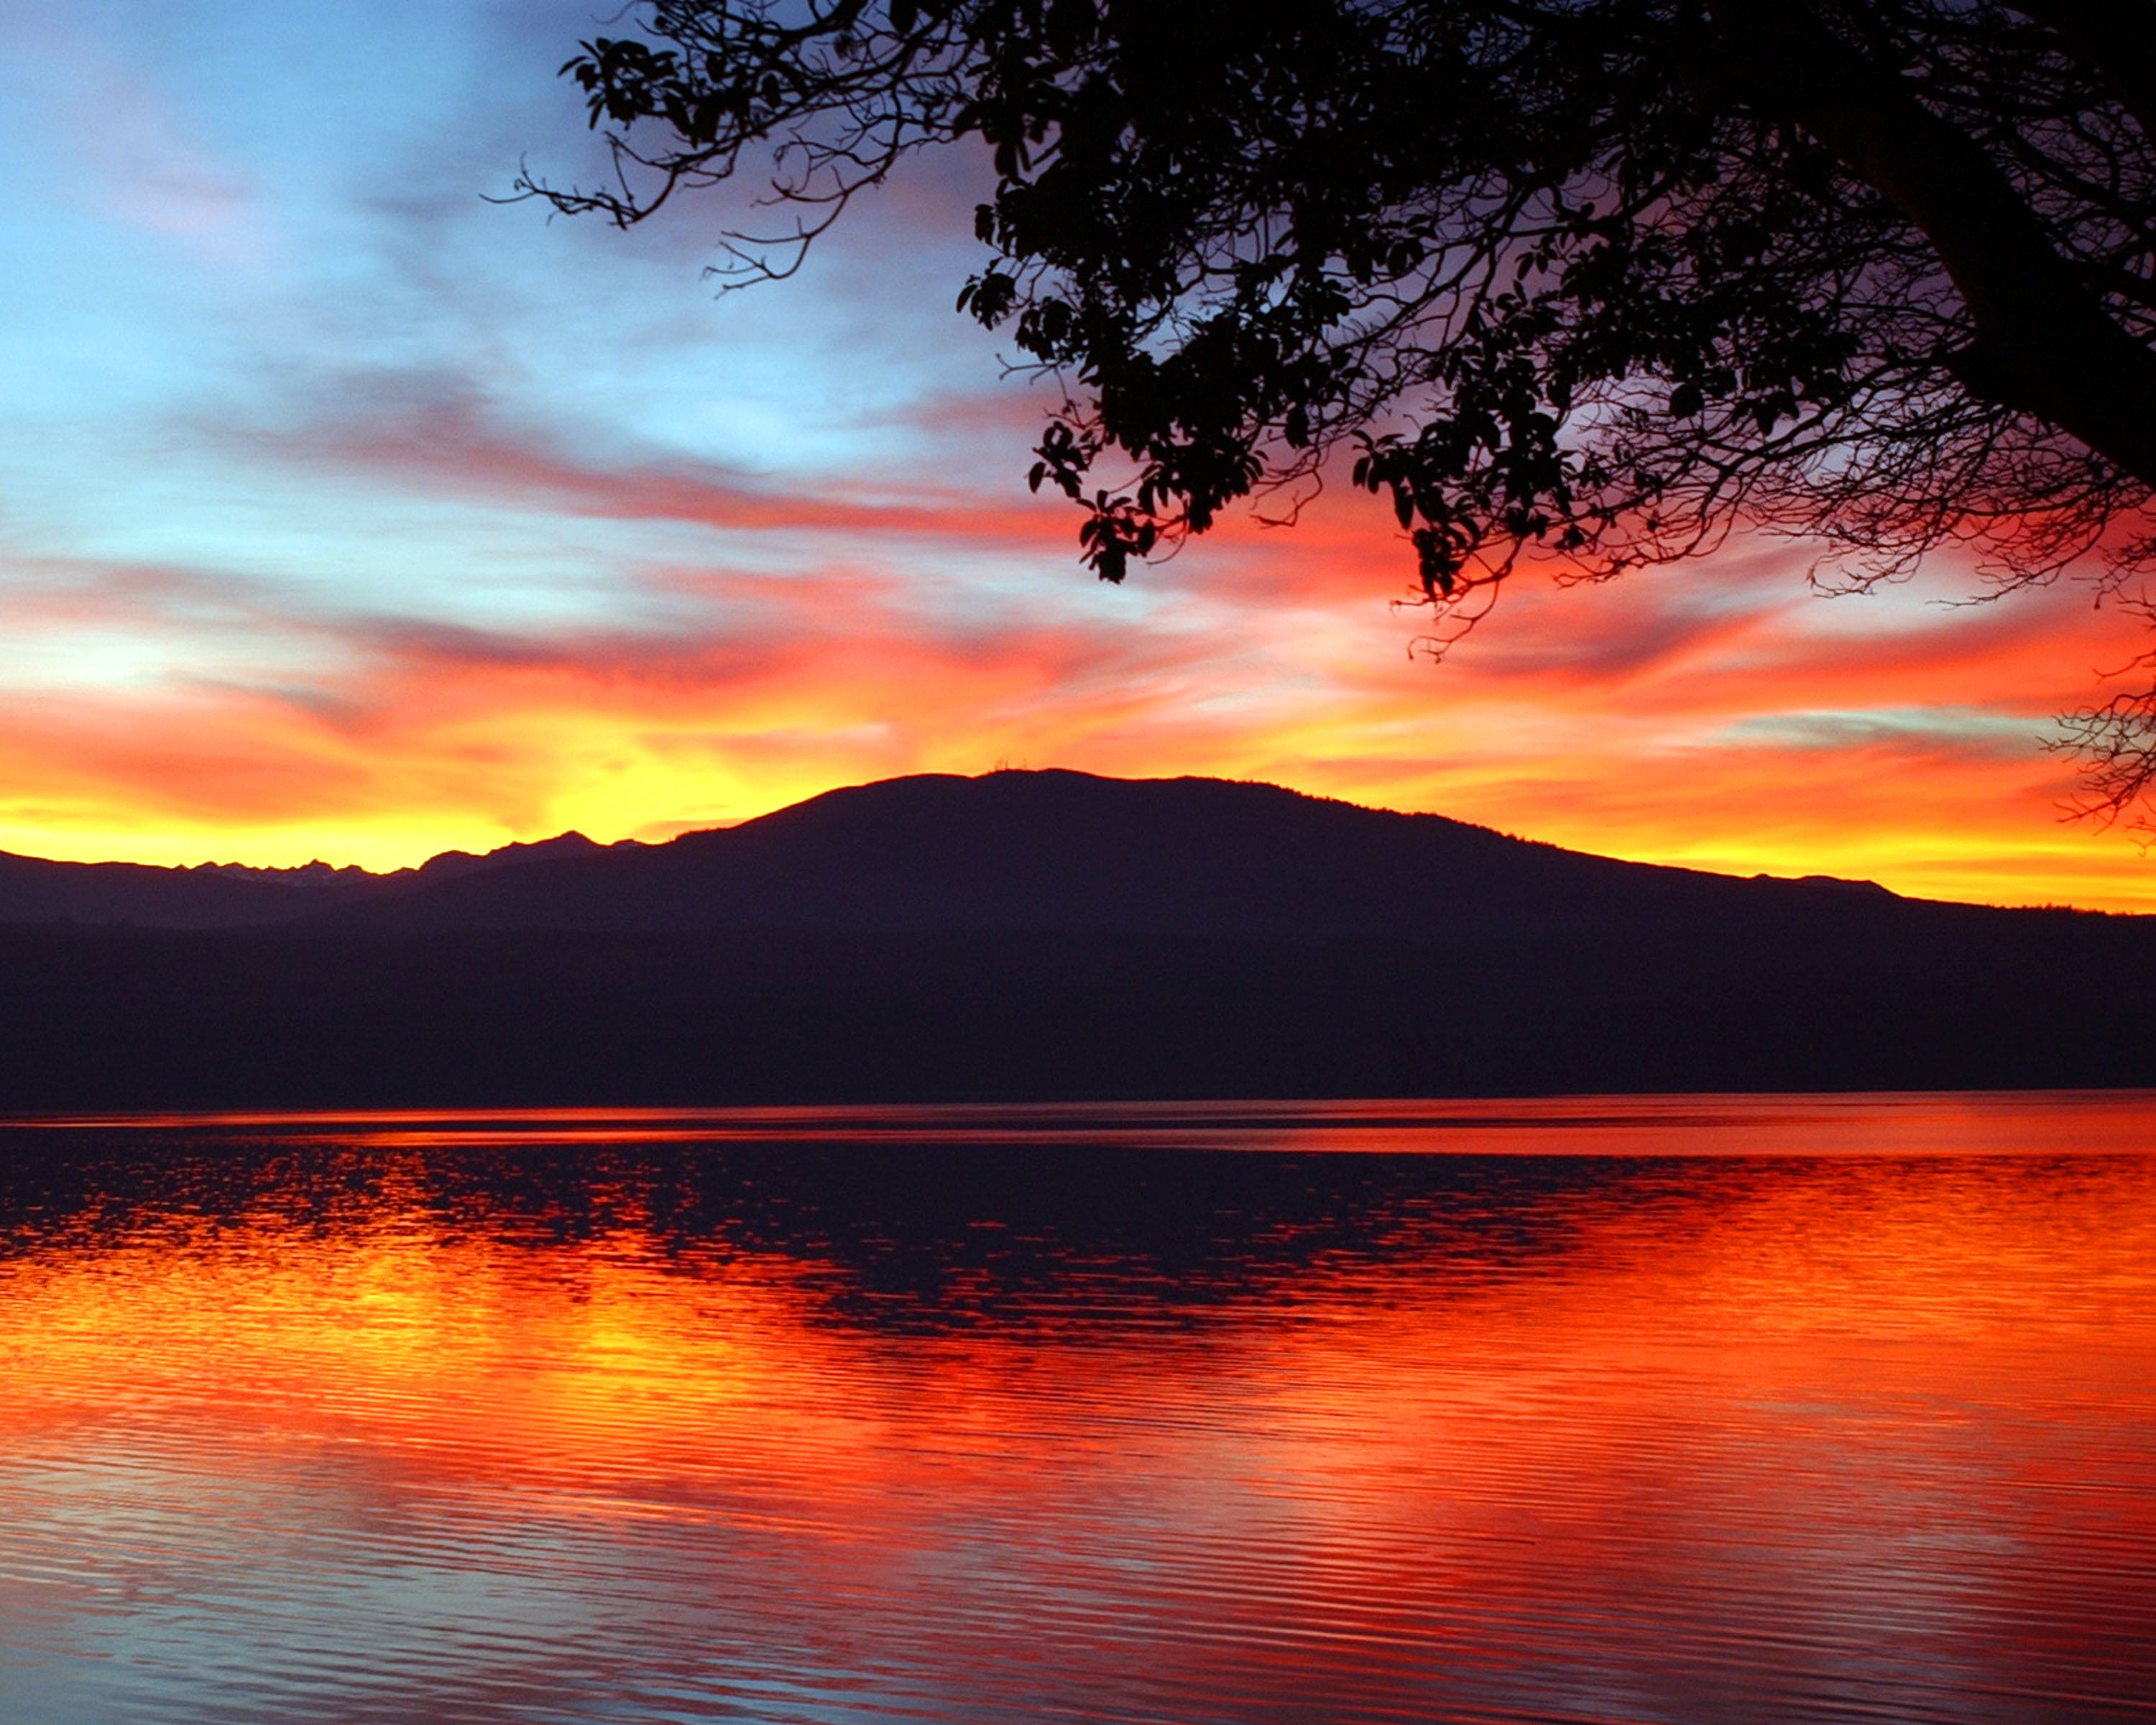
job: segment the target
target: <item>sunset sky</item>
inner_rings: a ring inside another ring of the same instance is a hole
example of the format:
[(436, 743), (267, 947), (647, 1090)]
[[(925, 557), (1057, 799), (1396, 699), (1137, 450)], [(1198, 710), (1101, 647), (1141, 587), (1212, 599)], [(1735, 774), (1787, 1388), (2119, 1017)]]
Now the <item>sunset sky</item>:
[(930, 163), (855, 213), (796, 281), (718, 301), (700, 273), (723, 215), (711, 207), (630, 234), (496, 203), (520, 164), (568, 180), (596, 167), (575, 94), (553, 76), (598, 9), (561, 0), (337, 0), (328, 5), (13, 0), (0, 23), (0, 850), (67, 858), (398, 864), (578, 828), (601, 840), (732, 822), (836, 785), (911, 772), (1057, 765), (1125, 775), (1220, 774), (1460, 818), (1593, 851), (1732, 870), (1870, 875), (1905, 892), (2156, 910), (2156, 865), (2125, 834), (2059, 820), (2073, 769), (2038, 747), (2052, 713), (2110, 694), (2146, 630), (2074, 583), (1970, 608), (1970, 572), (1945, 565), (1886, 593), (1827, 601), (1808, 591), (1804, 547), (1764, 540), (1600, 589), (1522, 587), (1441, 667), (1413, 657), (1408, 555), (1383, 510), (1337, 486), (1293, 531), (1239, 521), (1114, 590), (1077, 563), (1073, 515), (1023, 485), (1043, 394), (1000, 377), (998, 343), (951, 312), (972, 262), (970, 163)]

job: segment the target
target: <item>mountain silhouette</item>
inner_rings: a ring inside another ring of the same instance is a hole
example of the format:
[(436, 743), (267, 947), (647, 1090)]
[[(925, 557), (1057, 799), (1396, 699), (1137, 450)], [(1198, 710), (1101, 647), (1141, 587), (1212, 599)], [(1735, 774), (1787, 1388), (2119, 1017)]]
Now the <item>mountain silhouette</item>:
[(1265, 785), (1199, 778), (1129, 781), (1050, 770), (909, 777), (834, 791), (732, 828), (688, 833), (663, 845), (599, 846), (576, 834), (476, 856), (453, 851), (393, 875), (324, 869), (236, 871), (53, 863), (0, 856), (0, 922), (72, 921), (178, 927), (259, 926), (323, 918), (383, 928), (977, 930), (1103, 931), (1298, 940), (1360, 935), (1429, 942), (1571, 930), (1922, 915), (1922, 908), (1868, 883), (1737, 878), (1616, 860), (1510, 837), (1440, 816), (1379, 811)]
[(0, 858), (0, 1106), (16, 1111), (194, 1107), (505, 1106), (1001, 1098), (1502, 1095), (1553, 1091), (1971, 1088), (2156, 1084), (2156, 1047), (2130, 1008), (2156, 963), (2156, 919), (1906, 900), (1867, 882), (1728, 877), (1573, 853), (1438, 817), (1374, 811), (1264, 785), (1037, 772), (906, 778), (834, 792), (734, 828), (603, 848), (576, 834), (376, 876), (355, 870), (165, 870)]
[(411, 928), (1060, 930), (1296, 939), (1363, 936), (1442, 941), (1531, 932), (1828, 916), (1903, 902), (1869, 884), (1738, 879), (1570, 852), (1430, 814), (1399, 814), (1301, 794), (1271, 785), (1198, 778), (1129, 781), (1052, 770), (909, 777), (834, 791), (731, 829), (690, 833), (662, 845), (587, 853), (459, 877), (344, 908), (345, 920)]
[(69, 922), (183, 928), (229, 927), (276, 922), (318, 910), (373, 888), (382, 879), (357, 870), (329, 870), (325, 865), (290, 870), (239, 870), (208, 865), (195, 868), (175, 868), (126, 863), (83, 863), (50, 860), (0, 852), (0, 923), (24, 924)]
[(0, 923), (73, 923), (196, 929), (259, 927), (294, 922), (342, 905), (395, 896), (475, 873), (600, 850), (600, 847), (578, 833), (542, 841), (509, 845), (484, 856), (450, 850), (418, 867), (378, 875), (354, 866), (335, 868), (318, 861), (292, 868), (262, 868), (227, 864), (172, 867), (119, 862), (87, 863), (50, 860), (0, 852)]

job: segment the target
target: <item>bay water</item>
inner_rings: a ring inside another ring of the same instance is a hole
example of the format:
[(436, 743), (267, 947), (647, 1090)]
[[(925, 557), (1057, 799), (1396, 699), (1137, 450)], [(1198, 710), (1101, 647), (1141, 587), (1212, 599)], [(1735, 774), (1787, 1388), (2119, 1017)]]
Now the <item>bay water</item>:
[(0, 1718), (15, 1725), (583, 1725), (583, 1722), (1760, 1722), (2156, 1720), (2156, 1096), (2105, 1093), (728, 1111), (33, 1121), (0, 1127)]

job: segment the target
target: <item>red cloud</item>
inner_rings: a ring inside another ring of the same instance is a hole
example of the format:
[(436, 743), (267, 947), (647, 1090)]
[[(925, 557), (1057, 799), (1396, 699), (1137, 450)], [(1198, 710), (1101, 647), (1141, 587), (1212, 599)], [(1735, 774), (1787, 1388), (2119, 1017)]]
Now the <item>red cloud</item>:
[[(1905, 891), (2012, 901), (2156, 904), (2148, 870), (2130, 845), (2056, 819), (2071, 773), (2035, 745), (2049, 715), (2088, 696), (2092, 668), (2131, 656), (2133, 625), (2062, 588), (1969, 610), (1922, 604), (1908, 591), (1831, 602), (1807, 595), (1800, 554), (1779, 547), (1589, 589), (1523, 580), (1491, 619), (1437, 667), (1404, 651), (1415, 624), (1385, 605), (1399, 546), (1359, 499), (1329, 498), (1292, 534), (1238, 524), (1112, 593), (1070, 565), (1056, 507), (974, 508), (957, 491), (914, 502), (795, 495), (660, 466), (612, 472), (517, 446), (451, 415), (428, 477), (423, 444), (382, 430), (339, 446), (367, 473), (541, 510), (702, 522), (725, 535), (801, 532), (795, 572), (624, 560), (595, 572), (619, 604), (599, 621), (484, 623), (342, 609), (270, 583), (178, 568), (40, 563), (10, 590), (10, 638), (53, 649), (58, 688), (0, 700), (0, 847), (56, 854), (407, 862), (434, 850), (579, 828), (603, 839), (737, 819), (838, 783), (917, 770), (983, 771), (1000, 761), (1137, 775), (1196, 773), (1262, 778), (1362, 801), (1437, 810), (1589, 850), (1738, 870), (1870, 875)], [(165, 670), (127, 681), (68, 681), (66, 644), (120, 634)]]

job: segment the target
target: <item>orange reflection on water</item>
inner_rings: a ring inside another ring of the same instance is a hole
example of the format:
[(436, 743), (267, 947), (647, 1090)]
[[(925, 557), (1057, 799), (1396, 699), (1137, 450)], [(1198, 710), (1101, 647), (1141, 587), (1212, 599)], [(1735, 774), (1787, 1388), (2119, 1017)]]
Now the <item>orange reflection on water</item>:
[(1009, 1103), (880, 1103), (713, 1107), (659, 1106), (201, 1111), (0, 1119), (0, 1130), (274, 1132), (283, 1143), (437, 1148), (559, 1145), (777, 1143), (782, 1142), (1010, 1145), (1080, 1142), (1276, 1153), (1803, 1157), (2156, 1153), (2156, 1091), (2088, 1091), (1560, 1096), (1506, 1098), (1239, 1100)]
[[(425, 1692), (465, 1697), (439, 1717), (530, 1717), (532, 1694), (606, 1694), (621, 1717), (1037, 1717), (1058, 1696), (1083, 1717), (1263, 1717), (1323, 1696), (1331, 1717), (2131, 1717), (2156, 1625), (2156, 1162), (2145, 1156), (1379, 1163), (1178, 1153), (1194, 1190), (1162, 1189), (1159, 1235), (1029, 1208), (969, 1149), (886, 1216), (825, 1192), (873, 1159), (902, 1194), (911, 1148), (851, 1149), (805, 1175), (778, 1146), (747, 1160), (629, 1146), (597, 1166), (504, 1155), (485, 1177), (391, 1140), (259, 1153), (242, 1201), (197, 1202), (161, 1153), (149, 1188), (41, 1220), (0, 1268), (0, 1573), (39, 1578), (38, 1609), (90, 1643), (116, 1587), (151, 1616), (214, 1594), (225, 1639), (255, 1649), (249, 1676), (173, 1659), (158, 1668), (167, 1717), (249, 1702), (357, 1711), (264, 1629), (270, 1604), (334, 1580), (302, 1638), (311, 1660), (388, 1645)], [(2072, 1684), (2067, 1712), (2031, 1710)]]

